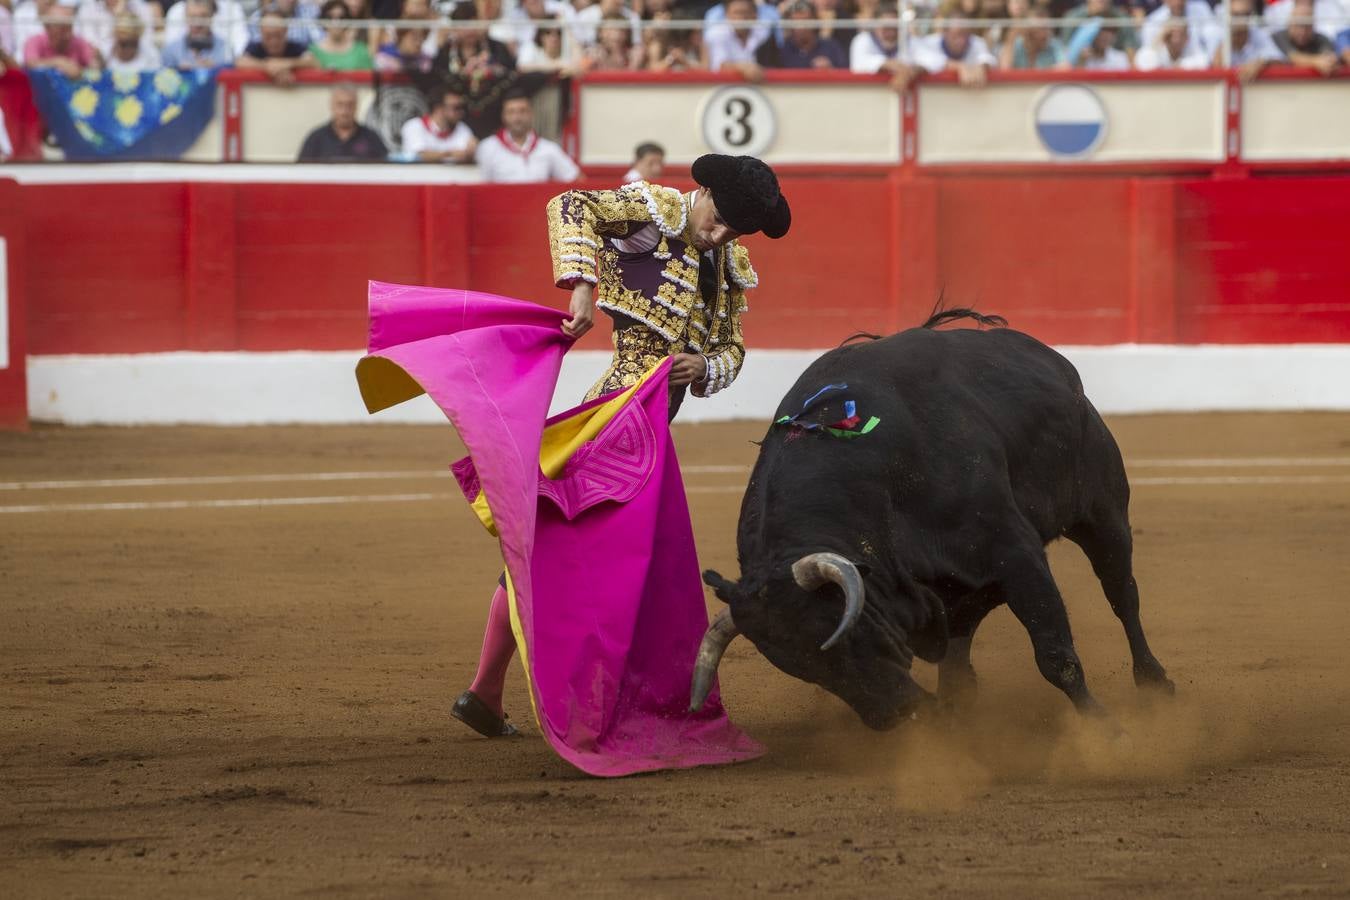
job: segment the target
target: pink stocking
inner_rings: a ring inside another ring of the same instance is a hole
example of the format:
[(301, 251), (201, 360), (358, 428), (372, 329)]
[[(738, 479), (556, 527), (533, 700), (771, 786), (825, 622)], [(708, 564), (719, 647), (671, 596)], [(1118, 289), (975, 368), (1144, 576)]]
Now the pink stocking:
[(502, 697), (507, 669), (516, 649), (515, 638), (511, 628), (508, 598), (505, 589), (499, 585), (492, 597), (478, 669), (470, 689), (496, 714), (502, 715)]

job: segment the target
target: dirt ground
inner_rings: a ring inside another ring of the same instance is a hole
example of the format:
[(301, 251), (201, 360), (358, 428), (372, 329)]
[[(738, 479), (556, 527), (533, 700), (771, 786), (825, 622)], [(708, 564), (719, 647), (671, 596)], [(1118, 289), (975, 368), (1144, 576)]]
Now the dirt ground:
[[(1037, 673), (1026, 637), (1005, 609), (992, 615), (974, 644), (982, 693), (963, 713), (876, 735), (831, 696), (780, 674), (740, 640), (722, 664), (723, 695), (734, 719), (770, 750), (753, 764), (604, 781), (583, 776), (553, 756), (534, 728), (518, 671), (506, 698), (525, 736), (489, 743), (447, 716), (449, 701), (470, 681), (498, 556), (442, 469), (458, 450), (450, 428), (48, 429), (0, 437), (0, 888), (6, 897), (418, 896), (422, 895), (687, 896), (788, 893), (852, 896), (1350, 896), (1350, 415), (1124, 417), (1111, 422), (1132, 469), (1137, 568), (1148, 634), (1179, 688), (1174, 702), (1145, 701), (1134, 692), (1124, 638), (1080, 553), (1070, 544), (1051, 549), (1092, 686), (1129, 734), (1116, 743), (1081, 722)], [(733, 572), (735, 518), (758, 426), (677, 426), (703, 564)], [(291, 477), (348, 472), (388, 474), (378, 478)]]

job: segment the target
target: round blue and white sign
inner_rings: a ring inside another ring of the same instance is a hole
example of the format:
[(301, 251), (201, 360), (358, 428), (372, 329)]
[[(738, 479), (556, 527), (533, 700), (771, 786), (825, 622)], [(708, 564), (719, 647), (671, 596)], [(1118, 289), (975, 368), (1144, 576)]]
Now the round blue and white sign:
[(1037, 136), (1050, 154), (1062, 157), (1086, 157), (1095, 152), (1104, 140), (1107, 130), (1107, 113), (1098, 95), (1089, 87), (1078, 84), (1054, 84), (1046, 87), (1035, 106), (1034, 121)]

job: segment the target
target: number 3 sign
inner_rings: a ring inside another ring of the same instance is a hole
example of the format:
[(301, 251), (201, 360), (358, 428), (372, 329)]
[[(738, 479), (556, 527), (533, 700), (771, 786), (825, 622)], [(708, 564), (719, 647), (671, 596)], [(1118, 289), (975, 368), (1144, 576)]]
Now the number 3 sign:
[(736, 85), (721, 88), (710, 95), (702, 105), (699, 113), (704, 141), (712, 152), (739, 155), (759, 155), (773, 144), (776, 134), (776, 120), (773, 108), (764, 94), (754, 87)]

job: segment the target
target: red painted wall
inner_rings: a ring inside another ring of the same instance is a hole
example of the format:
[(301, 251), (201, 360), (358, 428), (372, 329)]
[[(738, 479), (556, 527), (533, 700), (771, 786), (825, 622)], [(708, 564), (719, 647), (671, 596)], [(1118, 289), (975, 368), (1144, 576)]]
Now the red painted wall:
[[(1185, 179), (1120, 176), (987, 176), (958, 173), (930, 179), (875, 172), (789, 176), (782, 181), (795, 213), (792, 233), (782, 241), (747, 238), (763, 287), (751, 293), (746, 339), (758, 347), (824, 347), (857, 330), (890, 331), (920, 322), (941, 293), (948, 305), (973, 305), (1053, 343), (1188, 342), (1350, 342), (1350, 230), (1350, 176)], [(35, 354), (226, 350), (357, 349), (365, 344), (365, 283), (369, 279), (475, 288), (564, 307), (567, 294), (552, 287), (543, 208), (557, 186), (197, 184), (28, 185), (21, 188), (28, 247), (29, 348)], [(608, 330), (596, 329), (583, 346), (605, 347)]]

